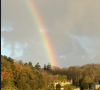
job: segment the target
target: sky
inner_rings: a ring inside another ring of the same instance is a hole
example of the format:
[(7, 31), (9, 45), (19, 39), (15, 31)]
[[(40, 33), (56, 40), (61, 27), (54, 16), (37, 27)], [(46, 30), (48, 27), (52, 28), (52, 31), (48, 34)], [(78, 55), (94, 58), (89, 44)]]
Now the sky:
[[(100, 0), (5, 0), (1, 0), (1, 55), (5, 55), (12, 58), (16, 61), (21, 59), (24, 63), (27, 62), (31, 61), (34, 67), (38, 61), (40, 64), (42, 68), (44, 64), (53, 63), (53, 61), (51, 62), (47, 53), (48, 50), (45, 47), (45, 42), (44, 42), (42, 37), (41, 36), (41, 32), (45, 32), (50, 40), (50, 44), (52, 45), (52, 49), (54, 54), (56, 64), (55, 66), (61, 67), (80, 66), (85, 64), (94, 63), (99, 63), (100, 65)], [(37, 25), (37, 20), (32, 12), (34, 12), (33, 8), (31, 11), (30, 6), (30, 4), (28, 4), (29, 1), (33, 4), (38, 12), (43, 24), (44, 24), (45, 30), (41, 30), (44, 28), (39, 28)]]

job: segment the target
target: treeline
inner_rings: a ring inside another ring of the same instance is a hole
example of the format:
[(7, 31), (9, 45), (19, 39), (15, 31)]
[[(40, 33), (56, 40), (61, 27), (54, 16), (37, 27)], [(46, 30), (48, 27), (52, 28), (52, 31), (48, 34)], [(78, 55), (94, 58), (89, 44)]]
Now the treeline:
[(52, 74), (56, 75), (57, 74), (63, 75), (67, 75), (67, 79), (72, 79), (73, 80), (73, 84), (75, 85), (79, 85), (81, 88), (82, 89), (88, 89), (89, 88), (89, 84), (93, 82), (94, 82), (98, 83), (96, 82), (100, 83), (100, 64), (85, 64), (87, 65), (79, 66), (72, 66), (68, 68), (64, 68), (54, 67), (52, 73)]
[(15, 60), (11, 58), (6, 56), (1, 55), (1, 90), (9, 89), (14, 90), (54, 90), (54, 81), (57, 80), (57, 81), (60, 80), (58, 81), (63, 80), (67, 80), (67, 76), (65, 75), (59, 75), (61, 74), (53, 75), (52, 72), (52, 68), (50, 64), (49, 65), (49, 62), (47, 66), (46, 63), (42, 69), (39, 63), (37, 63), (34, 67), (31, 62), (25, 63), (24, 64), (21, 60), (17, 61), (13, 61)]
[(67, 68), (60, 68), (55, 66), (51, 66), (50, 64), (46, 65), (45, 63), (43, 69), (38, 62), (34, 67), (31, 62), (25, 63), (24, 64), (21, 60), (19, 61), (13, 61), (15, 60), (11, 58), (6, 56), (1, 55), (1, 86), (2, 90), (8, 88), (12, 89), (13, 90), (54, 90), (54, 86), (53, 84), (55, 80), (65, 81), (68, 80), (66, 79), (71, 80), (72, 78), (74, 86), (75, 85), (77, 85), (81, 86), (82, 89), (89, 88), (89, 84), (93, 82), (100, 82), (100, 64), (88, 64), (81, 66), (74, 66)]
[(22, 63), (24, 62), (20, 61), (15, 62), (12, 58), (5, 56), (1, 55), (1, 89), (4, 90), (8, 88), (12, 90), (48, 90), (50, 87), (50, 90), (53, 90), (54, 88), (53, 84), (54, 80), (54, 76), (48, 71), (41, 69), (39, 70), (40, 67), (38, 63), (34, 66), (36, 67), (33, 67), (31, 62), (27, 63)]

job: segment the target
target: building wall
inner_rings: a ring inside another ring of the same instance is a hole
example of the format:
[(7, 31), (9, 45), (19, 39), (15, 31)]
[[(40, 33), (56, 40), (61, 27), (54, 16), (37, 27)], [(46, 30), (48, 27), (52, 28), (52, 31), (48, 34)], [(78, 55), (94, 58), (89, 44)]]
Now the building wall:
[(95, 85), (95, 89), (98, 89), (100, 86), (100, 85)]
[(90, 88), (95, 88), (95, 86), (93, 82), (90, 86)]
[(64, 81), (54, 81), (54, 86), (56, 87), (57, 84), (61, 84), (59, 85), (64, 86), (68, 84), (72, 84), (72, 80), (68, 81), (70, 82)]

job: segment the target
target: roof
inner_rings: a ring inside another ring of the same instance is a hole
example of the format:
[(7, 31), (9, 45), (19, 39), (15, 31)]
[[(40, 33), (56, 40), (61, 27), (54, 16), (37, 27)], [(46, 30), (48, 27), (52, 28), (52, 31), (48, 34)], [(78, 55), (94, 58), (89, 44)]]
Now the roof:
[(92, 82), (94, 83), (90, 83), (96, 85), (100, 85), (98, 82)]

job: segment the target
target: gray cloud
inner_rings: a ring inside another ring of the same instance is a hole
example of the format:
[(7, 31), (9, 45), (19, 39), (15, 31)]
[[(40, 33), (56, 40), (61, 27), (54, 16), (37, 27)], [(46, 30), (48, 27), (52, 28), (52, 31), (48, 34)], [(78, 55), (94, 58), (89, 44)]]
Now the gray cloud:
[[(34, 0), (33, 2), (36, 6), (39, 12), (46, 29), (45, 31), (50, 39), (52, 44), (52, 47), (54, 51), (59, 67), (63, 67), (73, 65), (80, 65), (88, 63), (100, 63), (99, 58), (100, 60), (100, 40), (100, 4), (99, 6), (100, 1), (99, 0), (93, 1), (95, 0), (86, 0), (82, 1), (78, 0), (70, 0), (72, 1), (66, 0)], [(41, 32), (44, 30), (38, 28), (36, 24), (36, 22), (33, 15), (32, 14), (26, 1), (14, 0), (2, 0), (1, 3), (1, 27), (2, 33), (1, 31), (1, 36), (3, 39), (4, 45), (0, 48), (7, 48), (9, 44), (12, 47), (9, 47), (11, 53), (10, 56), (16, 59), (21, 59), (25, 62), (32, 61), (33, 65), (37, 63), (38, 62), (40, 62), (43, 67), (43, 64), (48, 63), (49, 61), (48, 55), (47, 55), (43, 40), (41, 36)], [(67, 57), (65, 58), (63, 60), (63, 57)], [(73, 36), (71, 38), (70, 34), (71, 35)]]

